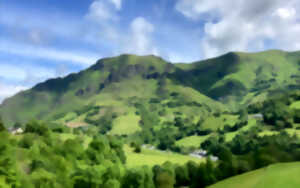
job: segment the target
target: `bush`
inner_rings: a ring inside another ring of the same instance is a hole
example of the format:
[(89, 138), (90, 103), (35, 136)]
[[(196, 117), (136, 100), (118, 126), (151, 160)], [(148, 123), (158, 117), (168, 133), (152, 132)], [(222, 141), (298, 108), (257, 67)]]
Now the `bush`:
[(137, 153), (141, 153), (142, 149), (140, 145), (136, 145), (134, 149), (134, 152)]
[(141, 153), (142, 150), (141, 145), (141, 144), (136, 143), (138, 142), (131, 142), (130, 145), (130, 147), (134, 148), (134, 152), (137, 153)]
[(30, 122), (26, 124), (25, 131), (23, 132), (28, 133), (33, 133), (37, 134), (41, 136), (48, 136), (50, 134), (50, 130), (46, 124), (42, 122), (40, 122), (36, 120), (34, 120), (30, 121)]

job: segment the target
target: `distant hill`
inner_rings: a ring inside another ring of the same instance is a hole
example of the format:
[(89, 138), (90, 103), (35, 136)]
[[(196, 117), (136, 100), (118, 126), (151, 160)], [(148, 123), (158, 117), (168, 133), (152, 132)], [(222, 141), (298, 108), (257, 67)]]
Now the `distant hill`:
[(254, 171), (227, 179), (209, 187), (210, 188), (241, 188), (239, 187), (248, 188), (267, 188), (265, 187), (280, 188), (284, 187), (287, 188), (294, 188), (299, 187), (300, 183), (300, 179), (297, 177), (300, 172), (300, 162), (295, 163), (286, 163), (273, 165)]
[(241, 106), (264, 99), (273, 90), (295, 89), (299, 88), (300, 76), (300, 52), (287, 52), (275, 50), (257, 53), (248, 53), (232, 52), (219, 57), (188, 64), (173, 64), (155, 56), (122, 55), (117, 57), (102, 59), (89, 68), (76, 74), (71, 74), (64, 78), (52, 79), (37, 85), (31, 89), (20, 93), (4, 101), (0, 108), (0, 114), (8, 127), (17, 122), (24, 123), (33, 118), (65, 124), (72, 127), (107, 123), (111, 134), (130, 134), (140, 130), (142, 126), (155, 127), (159, 129), (165, 125), (174, 122), (176, 117), (181, 117), (196, 124), (201, 118), (217, 112), (236, 110)]

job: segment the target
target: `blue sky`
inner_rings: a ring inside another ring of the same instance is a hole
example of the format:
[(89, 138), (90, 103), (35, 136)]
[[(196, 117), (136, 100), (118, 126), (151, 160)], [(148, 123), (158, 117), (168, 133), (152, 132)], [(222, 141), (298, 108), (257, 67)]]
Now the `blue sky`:
[(64, 76), (71, 72), (77, 72), (90, 66), (98, 59), (110, 56), (114, 56), (125, 53), (131, 53), (141, 55), (154, 54), (172, 62), (190, 62), (220, 55), (229, 51), (245, 51), (249, 52), (260, 51), (269, 49), (300, 50), (300, 4), (299, 0), (289, 0), (288, 2), (279, 0), (179, 0), (64, 0), (0, 0), (0, 102), (5, 98), (10, 96), (21, 90), (28, 89), (37, 83), (53, 77)]

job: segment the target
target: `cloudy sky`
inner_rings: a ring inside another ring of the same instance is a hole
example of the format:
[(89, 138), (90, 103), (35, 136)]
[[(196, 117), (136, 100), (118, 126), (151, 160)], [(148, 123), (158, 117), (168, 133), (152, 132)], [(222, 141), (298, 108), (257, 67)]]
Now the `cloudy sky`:
[(0, 102), (5, 98), (46, 79), (65, 75), (71, 72), (76, 72), (88, 67), (100, 58), (118, 55), (124, 53), (132, 53), (140, 55), (155, 54), (173, 62), (188, 62), (220, 55), (229, 51), (246, 51), (250, 52), (271, 49), (280, 49), (292, 51), (300, 49), (300, 0), (168, 0), (19, 0), (0, 0)]

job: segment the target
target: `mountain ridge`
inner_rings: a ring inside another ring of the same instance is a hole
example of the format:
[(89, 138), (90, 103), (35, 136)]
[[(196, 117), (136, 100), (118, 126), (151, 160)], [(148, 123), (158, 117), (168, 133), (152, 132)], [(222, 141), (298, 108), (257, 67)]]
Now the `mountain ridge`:
[[(153, 57), (164, 60), (165, 62), (170, 63), (176, 66), (185, 65), (191, 65), (200, 63), (215, 59), (221, 57), (231, 54), (233, 55), (244, 54), (252, 55), (264, 53), (273, 52), (278, 52), (288, 54), (299, 53), (299, 57), (300, 55), (300, 51), (288, 51), (277, 49), (270, 49), (270, 50), (255, 52), (249, 52), (235, 51), (231, 51), (226, 53), (219, 56), (214, 57), (197, 61), (188, 62), (184, 63), (180, 62), (169, 62), (162, 58), (162, 57), (151, 54), (147, 55), (143, 55), (141, 56), (133, 54), (127, 53), (121, 54), (117, 56), (112, 56), (99, 59), (96, 63), (92, 65), (87, 68), (80, 71), (76, 73), (71, 73), (63, 77), (57, 77), (48, 79), (42, 82), (38, 83), (30, 88), (26, 90), (21, 91), (13, 96), (7, 98), (3, 100), (3, 104), (4, 102), (4, 101), (15, 96), (16, 95), (28, 90), (33, 89), (39, 85), (47, 83), (48, 81), (55, 80), (60, 80), (65, 79), (68, 77), (70, 77), (76, 74), (80, 74), (80, 73), (97, 66), (97, 64), (101, 63), (101, 61), (114, 59), (117, 58), (129, 56), (135, 56), (143, 58), (144, 57)], [(0, 105), (1, 107), (1, 103)]]
[[(157, 100), (161, 102), (166, 101), (170, 106), (174, 103), (188, 106), (189, 110), (183, 112), (183, 114), (191, 110), (190, 103), (194, 103), (198, 105), (197, 109), (202, 112), (195, 116), (212, 111), (229, 110), (226, 108), (235, 109), (241, 105), (245, 105), (257, 100), (263, 100), (271, 89), (283, 89), (289, 87), (296, 87), (300, 81), (299, 66), (300, 52), (287, 52), (279, 50), (270, 50), (264, 52), (252, 53), (230, 52), (215, 58), (193, 62), (189, 64), (177, 63), (171, 63), (160, 57), (152, 55), (140, 56), (129, 54), (123, 54), (119, 56), (100, 59), (93, 65), (88, 68), (77, 73), (73, 73), (61, 78), (54, 78), (38, 84), (29, 90), (23, 91), (10, 98), (6, 99), (0, 106), (0, 115), (4, 116), (4, 121), (11, 126), (15, 122), (21, 121), (23, 123), (31, 118), (51, 120), (56, 120), (60, 117), (89, 105), (105, 105), (116, 108), (138, 111), (136, 107), (130, 107), (133, 99), (148, 106), (150, 101)], [(167, 113), (177, 113), (166, 106)], [(57, 113), (52, 112), (51, 109), (56, 109)], [(204, 110), (203, 105), (208, 106)]]

